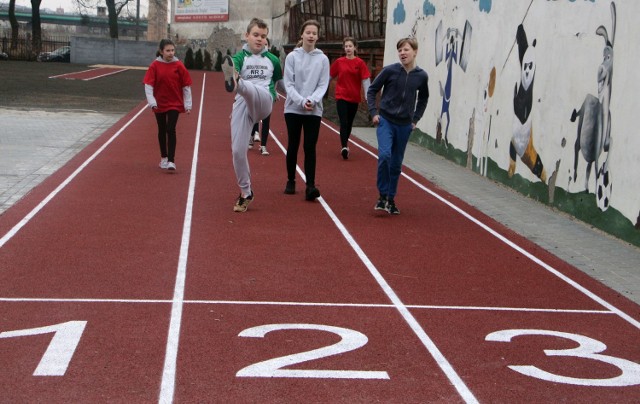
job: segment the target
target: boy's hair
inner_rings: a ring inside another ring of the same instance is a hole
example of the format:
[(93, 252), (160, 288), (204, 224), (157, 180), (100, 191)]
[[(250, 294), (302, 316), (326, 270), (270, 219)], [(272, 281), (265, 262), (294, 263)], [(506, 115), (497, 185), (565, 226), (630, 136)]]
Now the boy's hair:
[(418, 49), (418, 43), (416, 39), (412, 37), (407, 37), (400, 39), (397, 43), (396, 47), (397, 51), (399, 49), (406, 44), (410, 44), (409, 45), (412, 49), (417, 51)]
[(302, 35), (304, 32), (306, 27), (310, 25), (313, 25), (317, 27), (319, 33), (320, 31), (320, 24), (317, 20), (309, 19), (311, 20), (306, 20), (303, 24), (300, 31), (300, 35)]
[(252, 18), (247, 27), (247, 33), (250, 33), (251, 29), (256, 26), (261, 29), (266, 29), (268, 34), (269, 31), (268, 26), (265, 21), (259, 18)]
[(161, 52), (166, 46), (171, 45), (175, 46), (174, 42), (170, 39), (162, 39), (159, 44), (159, 47), (157, 52), (156, 53), (156, 57), (159, 56), (161, 56)]

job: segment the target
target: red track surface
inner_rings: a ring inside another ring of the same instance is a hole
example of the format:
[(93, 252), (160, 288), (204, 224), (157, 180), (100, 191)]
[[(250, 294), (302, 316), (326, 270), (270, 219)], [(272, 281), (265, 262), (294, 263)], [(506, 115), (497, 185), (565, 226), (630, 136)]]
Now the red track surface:
[[(323, 197), (314, 203), (304, 202), (303, 193), (283, 195), (286, 176), (284, 157), (276, 142), (287, 143), (281, 103), (276, 104), (271, 122), (270, 157), (249, 150), (256, 199), (245, 214), (231, 210), (238, 192), (232, 168), (228, 122), (233, 97), (223, 91), (221, 74), (194, 74), (194, 111), (179, 118), (176, 173), (159, 170), (154, 117), (142, 104), (0, 218), (0, 402), (476, 402), (637, 402), (640, 398), (640, 308), (564, 262), (512, 232), (406, 169), (397, 200), (403, 214), (394, 217), (374, 212), (376, 162), (369, 147), (352, 145), (351, 159), (342, 161), (337, 133), (323, 125), (318, 148), (317, 184)], [(286, 356), (321, 348), (329, 351), (296, 360)], [(281, 364), (249, 366), (280, 357)], [(24, 329), (23, 336), (6, 333)]]

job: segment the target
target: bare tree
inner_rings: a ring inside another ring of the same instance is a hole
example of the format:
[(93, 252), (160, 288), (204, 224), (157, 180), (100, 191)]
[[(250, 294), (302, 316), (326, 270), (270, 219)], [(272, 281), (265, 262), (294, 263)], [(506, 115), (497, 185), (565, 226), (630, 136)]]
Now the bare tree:
[[(105, 0), (108, 15), (110, 34), (110, 38), (118, 38), (118, 18), (122, 12), (132, 0)], [(80, 11), (81, 10), (86, 10), (95, 8), (98, 3), (92, 0), (74, 0)]]
[(42, 46), (42, 34), (40, 14), (40, 10), (41, 0), (31, 0), (32, 10), (32, 55), (34, 59), (40, 53)]
[(17, 48), (17, 44), (19, 29), (18, 21), (15, 15), (15, 0), (10, 0), (9, 5), (9, 17), (11, 28), (11, 42), (10, 49), (14, 52)]
[(121, 12), (127, 5), (131, 0), (123, 0), (119, 1), (113, 0), (106, 0), (109, 21), (110, 31), (110, 38), (118, 38), (118, 17)]
[(84, 15), (87, 11), (88, 10), (92, 10), (96, 9), (97, 5), (97, 1), (91, 0), (74, 0), (74, 4), (75, 4), (79, 13), (79, 14)]

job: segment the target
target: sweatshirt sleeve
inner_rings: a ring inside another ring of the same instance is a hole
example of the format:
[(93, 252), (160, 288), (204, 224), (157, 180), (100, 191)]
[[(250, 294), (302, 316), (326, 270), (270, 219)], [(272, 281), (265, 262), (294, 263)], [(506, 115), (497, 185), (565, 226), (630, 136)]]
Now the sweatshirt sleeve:
[(145, 95), (147, 100), (148, 105), (150, 108), (157, 107), (157, 102), (153, 94), (154, 90), (153, 86), (149, 84), (144, 84), (145, 91)]
[(182, 88), (183, 93), (184, 105), (185, 110), (191, 110), (192, 108), (192, 95), (191, 86), (186, 86)]
[(313, 93), (307, 98), (312, 101), (314, 105), (322, 101), (328, 89), (330, 78), (329, 70), (330, 70), (328, 58), (324, 55), (322, 63), (322, 68), (317, 86)]
[(367, 78), (362, 80), (362, 85), (365, 96), (366, 95), (371, 84), (371, 82), (370, 78)]
[(338, 64), (340, 63), (340, 59), (337, 59), (331, 64), (330, 69), (330, 77), (331, 79), (335, 79), (338, 75), (339, 70), (338, 69)]
[(295, 87), (295, 60), (292, 52), (286, 57), (284, 69), (284, 83), (286, 91), (287, 97), (293, 104), (298, 105), (303, 105), (305, 100), (303, 98), (297, 91)]
[(272, 78), (273, 82), (276, 83), (282, 80), (283, 76), (282, 71), (282, 67), (279, 58), (275, 57), (275, 55), (271, 54), (271, 59), (274, 66), (274, 70)]
[(145, 93), (148, 105), (152, 108), (157, 106), (157, 102), (154, 96), (155, 74), (155, 65), (156, 64), (152, 63), (145, 74), (143, 81), (144, 85)]
[(372, 118), (378, 114), (378, 110), (376, 104), (376, 97), (378, 92), (382, 89), (385, 79), (386, 73), (386, 69), (383, 69), (376, 77), (373, 82), (369, 87), (367, 94), (367, 101), (369, 112)]
[(428, 77), (425, 72), (424, 78), (421, 84), (418, 89), (418, 98), (414, 115), (412, 121), (413, 123), (417, 123), (422, 117), (426, 108), (429, 96), (428, 83)]

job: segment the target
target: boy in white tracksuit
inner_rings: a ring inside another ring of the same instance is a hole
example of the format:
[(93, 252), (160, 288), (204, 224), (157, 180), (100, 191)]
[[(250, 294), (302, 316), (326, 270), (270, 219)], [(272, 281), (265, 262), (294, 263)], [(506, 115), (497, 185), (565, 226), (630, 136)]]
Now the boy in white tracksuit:
[(318, 138), (323, 108), (322, 100), (328, 88), (330, 79), (330, 65), (327, 56), (320, 50), (315, 47), (320, 26), (316, 20), (309, 20), (303, 24), (301, 34), (302, 44), (287, 55), (285, 62), (284, 77), (284, 82), (287, 94), (284, 108), (285, 120), (288, 132), (288, 143), (286, 160), (288, 180), (285, 189), (284, 194), (295, 194), (295, 178), (297, 162), (297, 155), (300, 143), (302, 130), (304, 129), (304, 139), (303, 146), (305, 157), (304, 165), (306, 180), (305, 200), (313, 201), (321, 195), (315, 184), (316, 156), (316, 146)]
[(275, 83), (282, 79), (282, 71), (279, 59), (265, 48), (267, 42), (268, 28), (264, 21), (254, 18), (249, 23), (245, 37), (247, 41), (242, 50), (232, 56), (225, 56), (222, 67), (225, 78), (225, 89), (230, 92), (236, 91), (231, 118), (231, 143), (234, 168), (240, 190), (240, 194), (234, 206), (234, 212), (245, 212), (254, 198), (251, 181), (247, 152), (247, 143), (246, 134), (250, 132), (255, 123), (271, 115), (273, 103), (276, 99)]

